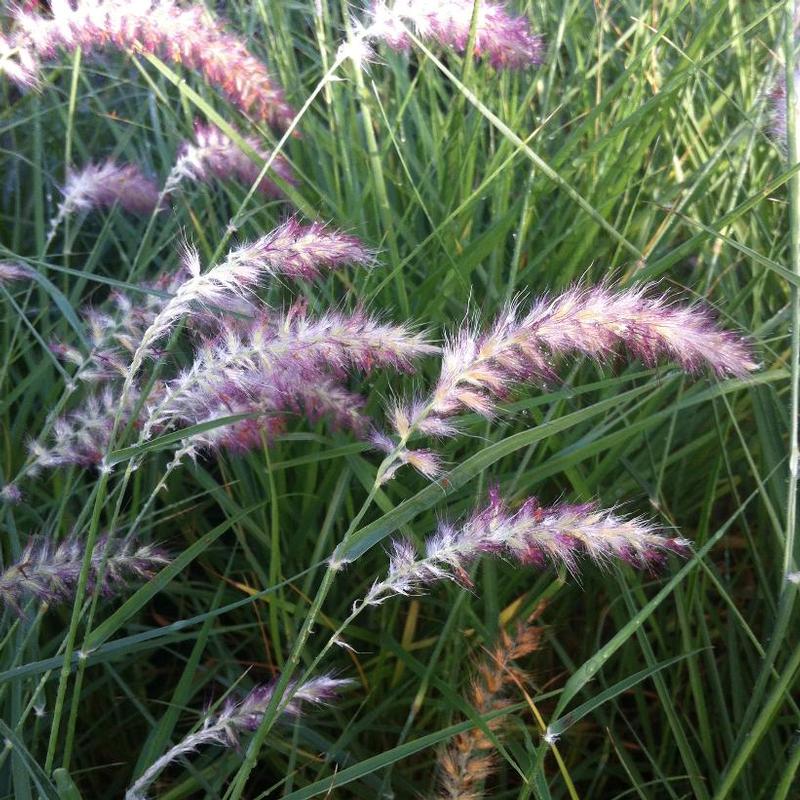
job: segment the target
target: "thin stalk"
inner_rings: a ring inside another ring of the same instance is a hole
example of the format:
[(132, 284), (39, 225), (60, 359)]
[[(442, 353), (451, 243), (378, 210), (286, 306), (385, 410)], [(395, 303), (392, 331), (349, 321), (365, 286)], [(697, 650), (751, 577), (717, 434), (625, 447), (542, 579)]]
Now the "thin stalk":
[(72, 665), (72, 655), (75, 645), (82, 607), (80, 599), (85, 596), (90, 570), (93, 550), (99, 534), (100, 515), (105, 503), (110, 475), (109, 471), (103, 471), (98, 482), (98, 488), (85, 545), (85, 551), (77, 586), (64, 648), (64, 656), (57, 689), (44, 768), (47, 775), (52, 772), (56, 749), (59, 741), (59, 731), (64, 708), (68, 683)]
[[(376, 138), (373, 120), (370, 109), (370, 97), (359, 65), (355, 65), (354, 73), (368, 153), (368, 157), (383, 227), (388, 241), (400, 309), (403, 319), (411, 316), (407, 293), (401, 270), (398, 269), (400, 258), (398, 243), (393, 220), (393, 211), (388, 195), (379, 146)], [(348, 25), (348, 35), (351, 46), (353, 39), (352, 27)]]
[[(78, 664), (73, 688), (70, 715), (68, 719), (61, 766), (68, 771), (74, 744), (80, 695), (87, 663), (86, 659), (81, 659)], [(179, 467), (188, 450), (184, 446), (176, 451), (148, 497), (141, 507), (129, 529), (126, 537), (128, 541), (132, 540), (147, 512), (158, 494), (167, 487), (169, 478), (174, 470)], [(95, 590), (93, 594), (87, 615), (82, 649), (84, 650), (91, 635), (94, 618), (100, 596)], [(109, 536), (98, 568), (96, 582), (98, 586), (102, 585), (109, 555), (113, 541)], [(125, 492), (120, 492), (114, 512), (114, 520), (118, 519)], [(130, 463), (135, 463), (133, 458)]]
[(435, 56), (413, 32), (408, 33), (415, 43), (444, 75), (448, 78), (472, 105), (504, 136), (531, 160), (538, 170), (563, 191), (601, 228), (607, 232), (621, 246), (644, 264), (645, 257), (641, 250), (623, 235), (569, 183), (552, 167), (520, 138), (507, 124), (490, 109), (447, 68), (442, 61)]
[(252, 199), (275, 160), (281, 153), (286, 143), (295, 131), (301, 120), (319, 94), (330, 82), (341, 65), (350, 56), (344, 50), (340, 50), (330, 67), (318, 82), (272, 150), (269, 157), (265, 162), (260, 172), (242, 201), (239, 208), (231, 220), (212, 257), (212, 263), (216, 263), (222, 254), (230, 239), (237, 229), (246, 207)]
[[(795, 569), (794, 548), (796, 529), (798, 478), (798, 466), (800, 462), (800, 291), (794, 284), (790, 288), (792, 317), (791, 332), (791, 376), (789, 481), (787, 489), (787, 501), (781, 600), (785, 597), (794, 598), (794, 589), (784, 577)], [(786, 7), (786, 25), (784, 49), (786, 65), (787, 141), (790, 164), (800, 164), (800, 132), (798, 128), (798, 88), (795, 84), (794, 24), (800, 4), (797, 0), (788, 0)], [(794, 275), (800, 277), (800, 173), (794, 173), (789, 180), (790, 267)]]
[(784, 693), (790, 690), (796, 679), (800, 666), (800, 643), (795, 648), (777, 683), (772, 690), (749, 731), (743, 746), (737, 752), (730, 766), (726, 771), (721, 784), (712, 800), (723, 800), (729, 796), (748, 760), (770, 727), (781, 706), (785, 702)]

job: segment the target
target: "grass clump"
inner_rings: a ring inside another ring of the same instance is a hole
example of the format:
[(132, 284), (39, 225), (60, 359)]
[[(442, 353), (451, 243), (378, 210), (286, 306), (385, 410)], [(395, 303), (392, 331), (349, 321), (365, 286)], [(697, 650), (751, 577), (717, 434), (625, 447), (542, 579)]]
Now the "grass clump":
[(58, 1), (5, 10), (0, 31), (2, 402), (0, 626), (0, 797), (270, 797), (767, 798), (795, 796), (798, 770), (796, 496), (800, 383), (800, 155), (793, 4), (591, 2), (320, 2)]

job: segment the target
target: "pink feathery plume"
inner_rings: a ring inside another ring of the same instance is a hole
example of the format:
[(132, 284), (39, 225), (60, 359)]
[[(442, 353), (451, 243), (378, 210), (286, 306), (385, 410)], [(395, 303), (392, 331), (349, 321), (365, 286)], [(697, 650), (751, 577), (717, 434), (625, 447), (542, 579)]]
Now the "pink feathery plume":
[(4, 285), (26, 279), (30, 277), (30, 268), (20, 263), (8, 261), (0, 261), (0, 285)]
[[(474, 5), (473, 0), (440, 0), (434, 3), (427, 0), (395, 0), (391, 4), (385, 0), (374, 0), (371, 6), (367, 35), (383, 40), (394, 50), (406, 50), (411, 44), (407, 29), (411, 27), (420, 38), (435, 40), (440, 44), (464, 53), (468, 44)], [(541, 63), (544, 55), (543, 38), (532, 32), (528, 19), (510, 14), (503, 3), (481, 0), (478, 12), (474, 56), (488, 60), (494, 68), (523, 68)]]
[(652, 288), (647, 285), (616, 292), (605, 284), (588, 288), (576, 287), (551, 300), (545, 298), (537, 302), (521, 320), (517, 331), (513, 319), (502, 321), (498, 330), (500, 338), (507, 332), (512, 339), (517, 335), (524, 337), (528, 329), (553, 356), (574, 352), (601, 359), (623, 347), (649, 365), (655, 365), (661, 358), (674, 361), (686, 372), (695, 373), (706, 367), (721, 378), (733, 376), (744, 377), (758, 367), (746, 342), (740, 335), (719, 329), (709, 311), (701, 306), (680, 306), (664, 295), (650, 294)]
[[(784, 77), (780, 82), (773, 88), (768, 97), (769, 101), (770, 115), (769, 120), (769, 129), (773, 139), (780, 147), (785, 149), (787, 138), (787, 113), (786, 82)], [(800, 69), (795, 72), (795, 85), (800, 85)]]
[(294, 370), (309, 373), (323, 369), (342, 377), (353, 369), (367, 374), (378, 368), (391, 368), (411, 373), (415, 361), (421, 357), (439, 352), (439, 348), (427, 342), (424, 334), (413, 331), (408, 324), (385, 323), (361, 310), (350, 313), (327, 312), (319, 316), (308, 315), (305, 302), (295, 303), (286, 315), (271, 312), (262, 313), (247, 323), (230, 322), (215, 336), (206, 340), (197, 350), (193, 369), (201, 374), (227, 369), (257, 365), (263, 368), (273, 368), (282, 364), (292, 366)]
[[(18, 612), (24, 599), (35, 598), (48, 604), (72, 602), (75, 596), (85, 551), (83, 542), (75, 536), (57, 543), (44, 539), (31, 539), (16, 562), (0, 573), (0, 601)], [(115, 540), (102, 537), (96, 542), (91, 558), (89, 576), (89, 593), (96, 586), (104, 597), (120, 596), (130, 584), (148, 579), (169, 562), (167, 553), (149, 544), (136, 544), (127, 540)]]
[(17, 505), (21, 503), (23, 499), (23, 495), (22, 491), (16, 483), (12, 482), (6, 484), (0, 488), (0, 502), (10, 505)]
[(147, 435), (154, 430), (162, 431), (180, 425), (185, 427), (227, 418), (234, 415), (247, 414), (248, 418), (206, 430), (189, 438), (186, 442), (197, 450), (228, 450), (238, 453), (260, 448), (285, 430), (288, 416), (303, 416), (313, 423), (326, 418), (335, 429), (348, 430), (361, 437), (365, 437), (371, 425), (362, 412), (365, 402), (361, 396), (349, 391), (337, 381), (321, 372), (306, 377), (286, 364), (279, 368), (261, 370), (257, 368), (222, 371), (188, 387), (181, 384), (180, 378), (167, 385), (163, 397), (152, 401), (145, 429)]
[[(27, 473), (34, 474), (40, 470), (71, 466), (104, 468), (104, 460), (118, 416), (120, 427), (133, 423), (143, 441), (156, 434), (219, 420), (220, 425), (186, 437), (182, 454), (219, 451), (241, 453), (267, 445), (285, 431), (289, 417), (304, 417), (312, 423), (325, 419), (336, 429), (347, 430), (365, 440), (370, 430), (370, 420), (363, 414), (364, 398), (348, 390), (336, 379), (322, 372), (310, 377), (294, 371), (289, 365), (270, 370), (248, 369), (211, 372), (205, 381), (183, 386), (179, 377), (170, 382), (157, 381), (149, 392), (145, 406), (135, 420), (131, 415), (139, 399), (134, 391), (130, 392), (124, 408), (120, 409), (120, 394), (111, 384), (85, 398), (80, 406), (56, 419), (48, 442), (32, 441), (29, 446), (32, 461)], [(248, 415), (245, 419), (226, 421), (238, 415)]]
[(59, 219), (76, 212), (110, 208), (117, 204), (128, 212), (139, 215), (151, 214), (159, 204), (159, 191), (155, 182), (145, 176), (135, 164), (120, 165), (110, 159), (100, 164), (91, 163), (78, 170), (69, 170), (63, 190), (63, 199), (58, 211)]
[(149, 351), (153, 344), (167, 334), (177, 320), (204, 307), (226, 307), (233, 301), (240, 301), (268, 275), (281, 275), (292, 278), (315, 278), (325, 270), (335, 270), (349, 263), (368, 265), (372, 263), (373, 255), (358, 239), (329, 228), (318, 222), (304, 224), (293, 217), (266, 236), (231, 250), (223, 261), (202, 274), (198, 253), (187, 245), (183, 258), (183, 267), (191, 277), (181, 284), (144, 334), (139, 349), (143, 353)]
[[(106, 310), (90, 308), (83, 313), (92, 347), (88, 366), (84, 354), (69, 345), (53, 344), (53, 350), (66, 361), (82, 367), (79, 379), (100, 381), (127, 373), (131, 357), (145, 340), (148, 348), (168, 332), (177, 320), (187, 315), (200, 320), (206, 330), (220, 326), (218, 308), (254, 312), (246, 296), (266, 275), (281, 275), (293, 278), (313, 278), (351, 263), (370, 266), (375, 256), (359, 240), (318, 223), (304, 224), (293, 218), (259, 240), (232, 249), (222, 263), (201, 275), (198, 254), (191, 247), (184, 251), (180, 270), (139, 286), (136, 300), (121, 292), (112, 292), (113, 308)], [(229, 323), (216, 338), (206, 342), (202, 350), (215, 369), (221, 361), (241, 360), (269, 339), (272, 352), (281, 351), (300, 358), (305, 352), (320, 358), (348, 355), (349, 362), (364, 370), (370, 358), (378, 366), (410, 367), (410, 359), (433, 351), (423, 338), (403, 325), (385, 325), (359, 312), (348, 317), (331, 313), (312, 324), (299, 305), (279, 322), (271, 315), (260, 315), (247, 328)]]
[(29, 89), (35, 87), (38, 83), (39, 64), (37, 60), (29, 49), (18, 45), (14, 37), (8, 37), (0, 33), (0, 73), (6, 76), (21, 89)]
[(282, 89), (274, 83), (263, 63), (253, 56), (240, 38), (230, 33), (199, 3), (184, 7), (167, 0), (51, 0), (52, 16), (17, 11), (16, 26), (13, 34), (0, 42), (0, 70), (23, 87), (37, 84), (41, 59), (51, 59), (60, 50), (73, 51), (80, 47), (86, 52), (112, 47), (128, 51), (150, 53), (200, 72), (208, 83), (218, 87), (243, 111), (284, 129), (294, 117), (294, 110), (286, 103)]
[[(518, 302), (510, 304), (484, 333), (466, 326), (444, 346), (440, 376), (430, 397), (392, 407), (390, 421), (401, 442), (391, 451), (393, 459), (408, 462), (405, 445), (413, 431), (433, 436), (453, 436), (457, 431), (452, 418), (468, 410), (489, 418), (495, 415), (498, 401), (507, 398), (516, 384), (555, 380), (554, 359), (573, 353), (604, 360), (624, 348), (650, 365), (662, 358), (671, 359), (689, 373), (708, 367), (720, 377), (745, 376), (758, 367), (745, 340), (739, 335), (718, 329), (708, 311), (698, 306), (680, 307), (663, 296), (648, 296), (648, 286), (615, 292), (602, 285), (589, 288), (576, 287), (554, 298), (542, 298), (533, 303), (527, 312), (522, 312)], [(383, 480), (388, 480), (397, 469), (386, 464)], [(433, 465), (426, 461), (426, 475)]]
[(312, 279), (321, 276), (324, 272), (337, 270), (348, 264), (370, 267), (374, 262), (376, 254), (354, 236), (346, 234), (319, 221), (304, 223), (295, 217), (290, 217), (284, 223), (261, 239), (240, 249), (241, 257), (254, 260), (263, 260), (269, 267), (271, 272), (295, 279)]
[(641, 519), (625, 519), (612, 510), (602, 510), (594, 504), (542, 506), (534, 499), (527, 500), (517, 511), (511, 511), (493, 489), (488, 506), (476, 511), (462, 524), (441, 523), (436, 534), (427, 540), (424, 555), (420, 557), (414, 544), (406, 540), (394, 541), (387, 578), (374, 583), (364, 600), (365, 604), (377, 605), (394, 595), (418, 594), (427, 586), (445, 579), (453, 580), (467, 587), (472, 586), (467, 571), (470, 564), (484, 554), (507, 557), (524, 565), (542, 567), (549, 563), (565, 566), (573, 575), (577, 570), (579, 556), (584, 555), (600, 565), (618, 559), (638, 568), (654, 568), (663, 564), (669, 552), (686, 555), (690, 543), (684, 539), (663, 536), (649, 523)]
[[(173, 191), (182, 180), (209, 182), (215, 178), (221, 180), (235, 180), (249, 187), (258, 180), (262, 167), (236, 145), (234, 141), (214, 126), (195, 121), (194, 132), (194, 142), (184, 142), (179, 151), (178, 158), (165, 187), (165, 193)], [(297, 184), (289, 163), (283, 156), (278, 155), (271, 163), (270, 172), (290, 185)], [(268, 174), (258, 183), (258, 190), (269, 197), (282, 197), (283, 191)], [(257, 137), (246, 137), (245, 141), (264, 163), (270, 159), (271, 153), (263, 149)]]
[[(273, 699), (278, 680), (257, 686), (241, 700), (227, 700), (220, 711), (206, 716), (199, 730), (188, 735), (149, 766), (145, 771), (126, 791), (125, 800), (146, 800), (148, 789), (159, 774), (170, 764), (179, 758), (194, 753), (202, 746), (213, 745), (238, 749), (241, 735), (256, 731)], [(300, 716), (304, 705), (322, 705), (330, 703), (337, 699), (341, 690), (351, 684), (350, 680), (336, 679), (329, 675), (324, 675), (301, 684), (292, 680), (284, 691), (281, 714), (285, 717), (296, 718)]]
[[(139, 283), (130, 294), (116, 289), (110, 293), (110, 302), (104, 307), (87, 306), (81, 312), (90, 348), (88, 353), (71, 345), (61, 342), (51, 343), (50, 348), (61, 360), (79, 368), (72, 378), (86, 382), (101, 383), (125, 376), (129, 370), (131, 359), (152, 323), (185, 281), (191, 276), (182, 266), (178, 271), (163, 274), (154, 280)], [(219, 315), (213, 308), (204, 313), (202, 308), (191, 318), (204, 333), (217, 328), (220, 323)]]
[[(360, 411), (364, 401), (337, 383), (353, 371), (368, 373), (377, 368), (394, 368), (411, 372), (413, 360), (438, 350), (406, 325), (385, 324), (359, 310), (350, 315), (331, 311), (319, 317), (308, 316), (305, 303), (299, 301), (284, 316), (269, 311), (248, 322), (230, 322), (216, 335), (201, 342), (196, 349), (193, 363), (165, 384), (163, 395), (151, 401), (149, 415), (144, 428), (146, 436), (173, 419), (191, 419), (203, 408), (203, 417), (211, 419), (234, 413), (256, 413), (269, 416), (271, 427), (278, 432), (283, 412), (290, 411), (315, 419), (323, 415), (332, 420), (335, 426), (363, 435), (368, 426)], [(237, 422), (238, 430), (259, 429), (257, 423)], [(210, 435), (225, 438), (227, 433), (220, 431)]]
[(695, 372), (706, 366), (721, 377), (746, 375), (758, 367), (742, 336), (718, 329), (708, 311), (699, 306), (679, 307), (663, 296), (647, 297), (648, 286), (616, 292), (603, 285), (589, 288), (576, 287), (553, 299), (543, 298), (533, 303), (527, 313), (522, 313), (516, 303), (506, 308), (487, 331), (480, 333), (470, 328), (463, 329), (445, 346), (440, 376), (430, 399), (396, 411), (395, 429), (414, 428), (433, 435), (447, 435), (453, 432), (446, 419), (461, 411), (470, 410), (489, 417), (494, 413), (497, 400), (507, 397), (514, 384), (555, 379), (552, 358), (574, 353), (606, 360), (623, 347), (650, 365), (662, 358), (672, 359), (688, 372)]
[(107, 451), (115, 420), (119, 416), (122, 426), (131, 421), (133, 408), (136, 402), (135, 393), (130, 393), (124, 408), (120, 407), (120, 393), (108, 385), (102, 390), (83, 399), (80, 406), (57, 419), (54, 423), (49, 445), (33, 440), (29, 445), (32, 462), (30, 472), (35, 473), (38, 469), (75, 465), (83, 467), (100, 466)]

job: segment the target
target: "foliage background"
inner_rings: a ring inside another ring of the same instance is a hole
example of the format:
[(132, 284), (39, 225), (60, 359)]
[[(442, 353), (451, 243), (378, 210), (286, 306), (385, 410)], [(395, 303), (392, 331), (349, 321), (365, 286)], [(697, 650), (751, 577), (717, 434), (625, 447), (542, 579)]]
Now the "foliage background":
[[(359, 683), (334, 710), (314, 714), (271, 737), (250, 783), (251, 797), (376, 796), (414, 797), (432, 790), (437, 747), (470, 712), (463, 699), (471, 657), (494, 639), (500, 624), (524, 618), (545, 599), (546, 646), (530, 661), (532, 702), (547, 722), (570, 675), (586, 676), (569, 708), (590, 701), (591, 709), (556, 744), (566, 766), (560, 771), (529, 707), (516, 709), (489, 797), (701, 798), (790, 796), (800, 754), (796, 743), (798, 640), (793, 587), (784, 581), (791, 300), (786, 186), (792, 172), (765, 130), (769, 90), (780, 73), (784, 3), (567, 0), (516, 4), (548, 38), (546, 64), (534, 71), (501, 74), (438, 51), (439, 65), (417, 47), (410, 59), (380, 48), (380, 62), (361, 75), (346, 66), (313, 103), (286, 150), (301, 181), (291, 200), (304, 213), (333, 221), (380, 248), (382, 267), (369, 274), (350, 271), (302, 290), (313, 308), (365, 305), (394, 319), (413, 318), (440, 337), (469, 314), (488, 320), (510, 296), (558, 291), (576, 280), (656, 281), (688, 298), (707, 298), (724, 324), (751, 332), (764, 369), (750, 382), (691, 381), (667, 367), (577, 365), (559, 386), (524, 397), (493, 427), (476, 419), (444, 452), (453, 467), (526, 429), (540, 434), (462, 484), (427, 492), (406, 520), (395, 510), (426, 487), (408, 471), (385, 489), (366, 519), (422, 540), (440, 515), (460, 516), (496, 481), (510, 499), (591, 500), (649, 515), (709, 550), (656, 576), (587, 568), (579, 580), (487, 561), (476, 568), (474, 594), (443, 585), (422, 599), (397, 599), (363, 616), (331, 663)], [(145, 522), (145, 535), (179, 553), (199, 543), (197, 558), (132, 615), (112, 616), (115, 604), (101, 606), (77, 692), (72, 683), (55, 759), (85, 797), (113, 797), (248, 669), (239, 689), (278, 672), (313, 597), (322, 564), (365, 499), (377, 457), (344, 435), (301, 423), (267, 451), (188, 464), (176, 472)], [(65, 376), (45, 344), (78, 335), (63, 307), (102, 302), (110, 289), (176, 268), (179, 238), (193, 240), (208, 264), (232, 220), (241, 239), (261, 235), (287, 214), (287, 204), (246, 198), (241, 187), (191, 187), (149, 225), (118, 212), (71, 220), (48, 250), (44, 241), (67, 165), (109, 155), (143, 164), (163, 180), (196, 115), (246, 125), (213, 90), (151, 58), (76, 55), (49, 69), (43, 91), (20, 97), (6, 83), (0, 119), (0, 255), (22, 257), (47, 279), (23, 290), (2, 289), (2, 473), (13, 477), (25, 459), (26, 443), (65, 394)], [(5, 611), (0, 668), (3, 734), (13, 745), (0, 756), (0, 792), (7, 797), (47, 796), (49, 780), (42, 771), (69, 607), (18, 623)], [(347, 5), (330, 1), (316, 19), (312, 2), (255, 1), (216, 4), (273, 69), (297, 107), (313, 90), (344, 36)], [(25, 483), (25, 504), (2, 509), (4, 558), (11, 559), (32, 532), (58, 537), (86, 527), (93, 475), (66, 469)], [(162, 798), (223, 796), (242, 754), (217, 748), (164, 775)], [(309, 661), (387, 561), (379, 545), (340, 574), (304, 656)], [(364, 385), (376, 415), (390, 396), (427, 384), (436, 367), (430, 362), (416, 379), (380, 375)], [(131, 520), (164, 469), (167, 457), (154, 454), (136, 474), (124, 519)], [(603, 690), (644, 670), (636, 684), (603, 703)], [(291, 293), (277, 284), (264, 297), (280, 306)], [(43, 679), (45, 699), (33, 714), (27, 703)], [(202, 538), (221, 524), (226, 529), (212, 542)]]

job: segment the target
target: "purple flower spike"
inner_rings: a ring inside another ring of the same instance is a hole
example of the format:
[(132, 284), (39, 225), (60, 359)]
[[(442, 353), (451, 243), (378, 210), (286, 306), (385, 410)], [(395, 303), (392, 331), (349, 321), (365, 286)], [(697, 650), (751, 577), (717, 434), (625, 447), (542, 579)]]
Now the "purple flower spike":
[(268, 235), (242, 248), (243, 252), (258, 260), (263, 260), (273, 272), (291, 278), (311, 279), (319, 277), (325, 270), (334, 271), (348, 264), (371, 267), (376, 255), (357, 238), (327, 226), (323, 222), (302, 223), (295, 217), (291, 217)]
[(120, 165), (109, 159), (101, 164), (89, 164), (81, 169), (69, 172), (63, 191), (64, 196), (59, 212), (60, 217), (80, 211), (112, 208), (116, 203), (131, 214), (144, 215), (152, 213), (159, 204), (159, 191), (155, 182), (147, 178), (136, 165), (130, 164)]
[[(18, 611), (22, 602), (29, 597), (48, 603), (72, 602), (77, 585), (85, 552), (83, 542), (74, 537), (57, 544), (47, 540), (31, 540), (17, 562), (0, 574), (0, 601)], [(96, 587), (104, 597), (119, 596), (130, 583), (147, 580), (169, 561), (167, 554), (151, 545), (139, 545), (123, 540), (110, 540), (102, 536), (97, 542), (92, 553), (89, 575), (89, 591)], [(100, 568), (107, 549), (105, 568), (100, 581)]]
[(24, 88), (38, 85), (41, 61), (53, 58), (61, 50), (72, 52), (81, 47), (86, 54), (112, 47), (120, 50), (153, 54), (201, 73), (207, 82), (218, 87), (243, 111), (280, 128), (286, 128), (294, 117), (294, 110), (286, 103), (282, 89), (274, 83), (263, 63), (251, 54), (242, 40), (229, 32), (199, 3), (182, 6), (170, 0), (52, 0), (50, 16), (18, 10), (15, 15), (16, 27), (10, 36), (0, 39), (0, 71)]
[[(375, 0), (371, 7), (371, 23), (367, 30), (370, 35), (383, 40), (394, 50), (405, 50), (412, 44), (406, 28), (411, 28), (421, 38), (432, 39), (442, 45), (464, 53), (468, 44), (474, 4), (472, 0), (440, 0), (434, 3), (427, 0), (396, 0), (390, 4), (384, 0)], [(493, 67), (518, 69), (542, 63), (544, 54), (543, 38), (533, 33), (526, 18), (509, 14), (503, 3), (483, 1), (479, 5), (474, 56), (488, 60)]]
[(304, 303), (296, 303), (286, 314), (264, 313), (249, 323), (229, 323), (216, 335), (205, 340), (197, 350), (194, 364), (178, 379), (185, 390), (190, 383), (199, 384), (223, 371), (235, 369), (272, 369), (291, 366), (295, 373), (311, 377), (327, 371), (341, 378), (353, 370), (369, 373), (378, 368), (392, 368), (407, 372), (413, 371), (413, 362), (420, 357), (438, 352), (438, 348), (428, 343), (423, 334), (412, 331), (408, 325), (384, 323), (360, 310), (350, 314), (330, 311), (316, 318), (308, 314)]
[(495, 415), (498, 401), (507, 398), (518, 383), (555, 381), (554, 359), (573, 353), (605, 361), (624, 348), (650, 365), (664, 358), (673, 360), (687, 372), (696, 372), (706, 366), (720, 377), (743, 377), (758, 367), (744, 338), (717, 328), (710, 313), (700, 306), (678, 307), (663, 296), (647, 296), (648, 286), (617, 292), (604, 285), (588, 288), (576, 287), (557, 297), (539, 299), (524, 313), (516, 301), (504, 310), (485, 332), (466, 326), (444, 345), (440, 375), (431, 397), (394, 408), (390, 415), (395, 432), (404, 443), (414, 430), (434, 436), (453, 436), (458, 428), (448, 420), (460, 413), (472, 411), (490, 419)]
[(9, 261), (0, 261), (0, 285), (4, 285), (25, 279), (30, 278), (30, 268), (22, 264)]
[[(184, 142), (180, 149), (178, 158), (165, 187), (165, 192), (174, 191), (182, 180), (207, 183), (213, 179), (238, 181), (248, 187), (254, 184), (260, 175), (262, 166), (245, 154), (232, 140), (216, 127), (195, 122), (195, 142)], [(290, 185), (296, 185), (297, 181), (287, 160), (279, 155), (272, 162), (270, 171)], [(258, 190), (267, 196), (277, 198), (283, 195), (282, 189), (269, 177), (269, 171), (257, 186)], [(257, 137), (246, 137), (244, 142), (265, 162), (271, 157), (271, 153), (263, 149)]]
[(349, 391), (332, 379), (319, 375), (310, 381), (286, 368), (285, 370), (244, 372), (220, 378), (179, 396), (170, 397), (167, 412), (170, 423), (180, 422), (186, 426), (220, 419), (239, 414), (251, 414), (250, 418), (207, 430), (192, 437), (189, 443), (196, 449), (215, 450), (224, 449), (240, 453), (268, 444), (285, 429), (287, 417), (292, 414), (304, 416), (313, 422), (326, 417), (337, 428), (351, 431), (360, 436), (366, 436), (369, 426), (368, 421), (361, 411), (365, 403), (362, 397)]
[[(787, 92), (785, 75), (779, 81), (768, 94), (769, 105), (769, 128), (772, 138), (785, 153), (787, 145)], [(794, 80), (796, 86), (800, 86), (800, 70), (795, 70)]]
[(579, 558), (583, 555), (602, 565), (616, 559), (624, 561), (637, 568), (655, 568), (662, 564), (668, 551), (684, 556), (688, 551), (689, 541), (663, 536), (649, 523), (641, 519), (625, 519), (612, 510), (599, 509), (595, 504), (542, 506), (534, 499), (529, 500), (513, 513), (494, 491), (487, 506), (476, 511), (460, 526), (442, 522), (436, 533), (426, 541), (425, 556), (420, 556), (412, 543), (405, 540), (393, 541), (388, 575), (384, 580), (375, 582), (364, 600), (365, 604), (377, 605), (394, 595), (418, 594), (428, 585), (447, 579), (469, 587), (468, 566), (481, 555), (503, 555), (524, 564), (541, 567), (549, 563), (563, 565), (573, 574), (577, 574)]
[(5, 485), (0, 489), (0, 502), (6, 503), (10, 505), (17, 505), (21, 503), (23, 499), (23, 494), (20, 488), (13, 482)]
[(101, 391), (86, 398), (80, 407), (60, 417), (55, 421), (49, 446), (34, 440), (29, 445), (32, 462), (31, 471), (35, 472), (40, 469), (74, 465), (85, 467), (101, 465), (108, 447), (115, 419), (119, 413), (121, 427), (130, 421), (132, 410), (136, 402), (135, 392), (130, 392), (125, 408), (121, 410), (119, 392), (107, 385)]
[(292, 218), (260, 239), (231, 250), (223, 261), (202, 274), (198, 251), (187, 245), (183, 255), (183, 268), (190, 277), (178, 287), (175, 294), (160, 311), (144, 334), (139, 347), (140, 352), (145, 353), (159, 340), (167, 334), (178, 320), (205, 307), (240, 307), (248, 292), (256, 288), (266, 275), (283, 275), (293, 278), (312, 278), (322, 274), (325, 269), (337, 269), (348, 263), (367, 265), (372, 263), (372, 253), (354, 237), (330, 229), (318, 222), (303, 224)]
[[(152, 764), (126, 792), (124, 800), (146, 800), (148, 789), (163, 769), (180, 757), (196, 752), (201, 746), (214, 745), (231, 748), (238, 748), (241, 734), (257, 730), (274, 696), (277, 680), (267, 684), (257, 686), (240, 701), (227, 700), (219, 713), (207, 716), (199, 730), (187, 736)], [(301, 714), (303, 705), (317, 705), (328, 704), (337, 698), (341, 689), (351, 684), (350, 680), (335, 679), (327, 674), (299, 685), (293, 681), (286, 688), (281, 705), (283, 716), (295, 718)]]

